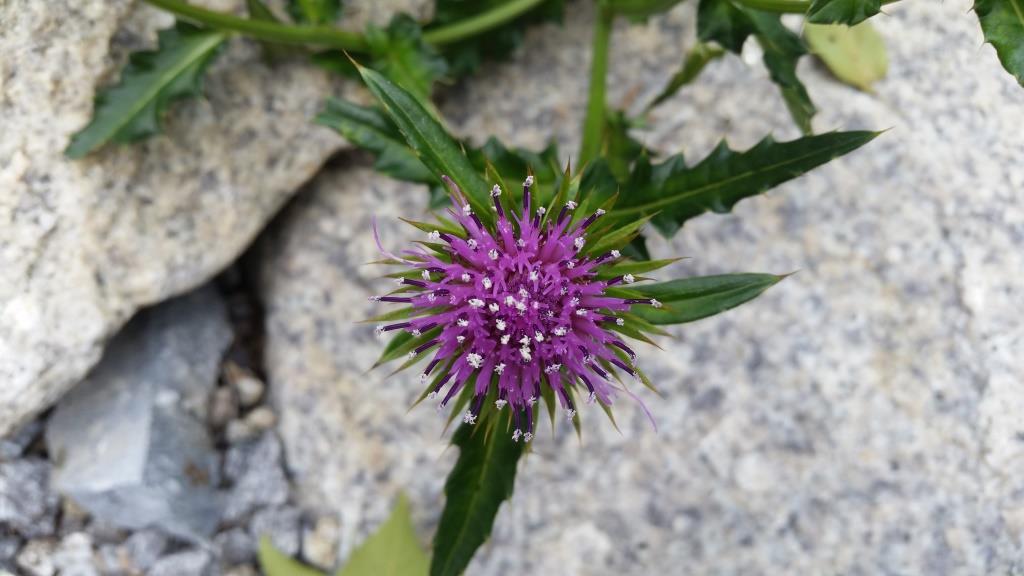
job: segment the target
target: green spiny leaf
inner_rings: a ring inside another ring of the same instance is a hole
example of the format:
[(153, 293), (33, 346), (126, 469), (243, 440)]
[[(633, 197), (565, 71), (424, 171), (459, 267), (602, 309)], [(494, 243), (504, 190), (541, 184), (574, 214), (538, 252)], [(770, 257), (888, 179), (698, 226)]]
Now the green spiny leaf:
[(609, 111), (606, 116), (606, 120), (602, 144), (603, 156), (610, 170), (617, 180), (625, 180), (629, 174), (630, 167), (644, 151), (643, 145), (628, 134), (633, 122), (621, 111)]
[(339, 15), (341, 6), (341, 0), (290, 0), (288, 6), (289, 12), (296, 21), (300, 23), (314, 25), (325, 25), (334, 23), (337, 19)]
[(460, 450), (459, 457), (445, 484), (446, 502), (434, 540), (434, 547), (430, 570), (431, 576), (458, 576), (464, 572), (473, 555), (489, 536), (499, 508), (503, 501), (511, 497), (518, 461), (523, 453), (522, 444), (515, 442), (497, 426), (492, 424), (489, 429), (480, 422), (474, 426), (462, 424), (454, 434), (453, 442)]
[(646, 215), (653, 215), (653, 223), (666, 237), (674, 234), (688, 219), (708, 211), (725, 214), (741, 199), (757, 194), (799, 176), (813, 168), (856, 149), (873, 139), (878, 133), (863, 131), (829, 133), (804, 137), (788, 142), (777, 142), (768, 137), (746, 152), (734, 152), (723, 142), (709, 156), (693, 167), (687, 167), (681, 156), (675, 156), (658, 165), (644, 167), (642, 160), (634, 170), (634, 176), (643, 175), (631, 179), (630, 193), (622, 197), (614, 210), (605, 218), (631, 221)]
[(376, 108), (359, 106), (340, 99), (330, 99), (326, 102), (324, 110), (317, 115), (314, 121), (318, 124), (329, 127), (337, 131), (351, 143), (376, 154), (375, 169), (396, 179), (418, 183), (435, 184), (440, 182), (421, 161), (406, 143), (401, 133), (389, 117)]
[(660, 283), (639, 285), (631, 288), (645, 297), (656, 299), (663, 303), (663, 308), (639, 306), (632, 308), (635, 314), (655, 324), (676, 324), (695, 321), (723, 312), (751, 300), (781, 280), (784, 276), (748, 273), (686, 278)]
[(225, 33), (201, 29), (180, 21), (175, 27), (159, 32), (159, 48), (155, 51), (133, 53), (128, 64), (122, 71), (119, 83), (100, 92), (96, 97), (92, 119), (86, 127), (74, 135), (65, 153), (70, 158), (80, 158), (109, 142), (131, 142), (159, 133), (164, 113), (171, 102), (185, 97), (200, 95), (202, 74), (226, 39)]
[(372, 69), (359, 67), (360, 74), (368, 87), (400, 130), (409, 145), (428, 169), (439, 178), (444, 175), (452, 179), (467, 196), (474, 210), (485, 223), (494, 219), (488, 207), (489, 187), (464, 154), (460, 146), (416, 97)]
[(701, 42), (692, 48), (688, 53), (679, 71), (675, 73), (659, 94), (645, 107), (648, 111), (674, 95), (683, 87), (687, 85), (697, 78), (707, 64), (723, 55), (725, 51), (712, 45)]
[(337, 572), (337, 576), (424, 576), (428, 574), (429, 560), (426, 554), (421, 548), (412, 524), (408, 500), (404, 494), (400, 494), (396, 506), (388, 520), (360, 546), (354, 550), (347, 564)]
[(783, 25), (779, 15), (743, 8), (742, 10), (747, 16), (754, 27), (757, 40), (764, 50), (763, 60), (769, 72), (771, 78), (778, 86), (791, 115), (798, 126), (806, 135), (812, 133), (811, 119), (816, 112), (815, 108), (804, 86), (796, 74), (797, 62), (807, 51), (800, 37)]
[(763, 59), (772, 79), (779, 87), (785, 102), (794, 120), (804, 133), (811, 133), (810, 121), (816, 111), (805, 88), (796, 75), (796, 62), (807, 52), (800, 38), (782, 24), (779, 15), (752, 9), (736, 4), (731, 0), (700, 0), (697, 25), (699, 40), (706, 42), (714, 41), (729, 51), (739, 54), (746, 39), (753, 34), (761, 45), (764, 53)]
[(872, 84), (885, 77), (888, 66), (888, 60), (883, 40), (869, 22), (863, 22), (855, 26), (806, 24), (804, 30), (805, 37), (813, 53), (818, 56), (839, 80), (867, 92), (872, 92)]
[(881, 0), (812, 0), (806, 16), (808, 22), (816, 24), (840, 24), (855, 25), (880, 12)]
[(671, 264), (681, 260), (681, 258), (671, 258), (669, 259), (621, 262), (610, 266), (605, 266), (598, 270), (597, 279), (606, 279), (628, 274), (640, 274), (660, 269)]
[(1024, 0), (975, 0), (974, 10), (979, 19), (986, 42), (993, 44), (1003, 67), (1024, 87)]
[(703, 42), (715, 42), (727, 50), (734, 53), (739, 54), (745, 41), (755, 30), (753, 25), (743, 12), (728, 0), (701, 0), (698, 6), (697, 25), (698, 38)]
[(322, 573), (287, 556), (275, 548), (268, 537), (264, 536), (260, 539), (258, 554), (260, 567), (266, 576), (324, 576)]
[(434, 48), (423, 41), (419, 24), (407, 14), (398, 14), (393, 17), (386, 30), (372, 25), (367, 29), (366, 38), (373, 60), (373, 67), (387, 77), (425, 102), (431, 95), (434, 82), (446, 74), (447, 64)]

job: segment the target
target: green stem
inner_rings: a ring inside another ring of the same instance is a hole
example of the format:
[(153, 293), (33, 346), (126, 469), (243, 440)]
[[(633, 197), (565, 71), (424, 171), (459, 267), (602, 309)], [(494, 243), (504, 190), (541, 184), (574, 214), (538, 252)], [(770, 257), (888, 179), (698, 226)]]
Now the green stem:
[[(803, 14), (807, 12), (811, 4), (810, 0), (733, 0), (737, 3), (753, 9), (778, 13), (796, 13)], [(882, 0), (882, 5), (893, 3), (900, 0)]]
[(587, 108), (582, 133), (582, 140), (579, 161), (581, 167), (598, 156), (600, 152), (606, 116), (606, 81), (610, 40), (613, 24), (614, 14), (610, 9), (601, 8), (595, 23), (592, 48), (592, 57)]
[[(221, 30), (243, 34), (259, 40), (288, 44), (311, 44), (352, 51), (365, 51), (368, 47), (365, 37), (361, 34), (327, 26), (300, 26), (250, 19), (191, 5), (186, 0), (144, 0), (150, 4), (184, 18)], [(459, 41), (488, 31), (518, 17), (545, 0), (513, 0), (479, 15), (424, 33), (424, 40), (436, 46), (441, 46)]]
[(444, 46), (482, 33), (500, 26), (516, 18), (540, 4), (545, 0), (511, 0), (495, 8), (471, 18), (452, 23), (452, 24), (424, 32), (423, 38), (426, 42), (435, 46)]

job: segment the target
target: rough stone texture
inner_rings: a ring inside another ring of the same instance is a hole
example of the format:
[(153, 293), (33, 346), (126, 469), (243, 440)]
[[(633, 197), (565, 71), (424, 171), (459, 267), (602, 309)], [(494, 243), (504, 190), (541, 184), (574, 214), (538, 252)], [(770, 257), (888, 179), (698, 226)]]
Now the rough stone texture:
[(299, 553), (301, 541), (301, 513), (297, 508), (289, 506), (270, 508), (259, 511), (253, 516), (250, 526), (250, 534), (257, 542), (264, 537), (269, 538), (276, 549), (289, 556), (295, 556)]
[(210, 553), (204, 550), (192, 549), (163, 557), (154, 565), (146, 575), (151, 576), (179, 576), (183, 575), (198, 576), (207, 576), (211, 573), (212, 565), (212, 557)]
[(38, 458), (27, 458), (9, 462), (0, 462), (0, 533), (12, 531), (25, 537), (35, 537), (52, 533), (55, 527), (58, 502), (57, 496), (50, 489), (50, 478), (51, 466), (49, 462)]
[(239, 521), (261, 507), (281, 505), (287, 501), (289, 492), (288, 482), (283, 470), (281, 442), (273, 432), (266, 432), (258, 439), (232, 446), (225, 457), (224, 473), (227, 480), (232, 483), (223, 512), (223, 519), (228, 522)]
[(232, 338), (222, 298), (209, 286), (141, 313), (113, 340), (103, 360), (85, 381), (64, 398), (47, 424), (47, 444), (56, 463), (54, 486), (98, 518), (126, 528), (160, 527), (185, 539), (211, 535), (220, 518), (221, 499), (216, 490), (218, 482), (218, 459), (206, 429), (206, 405), (215, 384), (222, 356)]
[[(1024, 215), (1020, 87), (999, 67), (992, 49), (984, 45), (968, 0), (900, 3), (874, 21), (890, 47), (890, 74), (871, 96), (837, 84), (808, 61), (800, 70), (821, 110), (817, 129), (892, 128), (866, 148), (760, 198), (740, 204), (733, 215), (701, 217), (670, 241), (652, 241), (654, 254), (693, 256), (660, 277), (744, 270), (798, 273), (753, 303), (719, 317), (675, 329), (663, 352), (644, 348), (642, 361), (666, 395), (664, 400), (644, 395), (660, 426), (656, 434), (628, 401), (617, 407), (620, 437), (597, 411), (584, 411), (583, 445), (562, 425), (553, 439), (545, 427), (520, 470), (512, 505), (502, 508), (493, 536), (467, 571), (473, 574), (675, 574), (683, 566), (691, 574), (1001, 574), (1024, 570), (1024, 389), (1024, 279)], [(380, 349), (369, 326), (353, 324), (376, 309), (365, 298), (387, 286), (365, 262), (378, 257), (368, 228), (375, 213), (385, 245), (399, 248), (410, 234), (394, 225), (396, 216), (420, 216), (425, 194), (360, 170), (342, 168), (324, 174), (301, 196), (269, 240), (265, 284), (269, 386), (279, 411), (288, 460), (306, 504), (340, 514), (343, 555), (386, 515), (397, 489), (408, 491), (424, 539), (436, 524), (443, 480), (454, 457), (440, 433), (443, 420), (427, 406), (405, 413), (420, 389), (413, 374), (364, 373)], [(584, 106), (589, 12), (579, 6), (564, 35), (549, 27), (531, 31), (516, 63), (494, 67), (457, 91), (443, 107), (462, 133), (481, 138), (492, 133), (512, 144), (539, 146), (552, 130), (563, 145), (574, 145)], [(743, 149), (770, 132), (787, 139), (797, 134), (751, 45), (742, 59), (730, 57), (711, 65), (705, 77), (654, 113), (644, 139), (650, 146), (702, 158), (722, 135)], [(616, 30), (610, 102), (640, 105), (657, 92), (694, 36), (692, 4), (645, 25)]]
[[(51, 1), (13, 0), (0, 4), (0, 83), (3, 95), (0, 104), (0, 262), (0, 437), (58, 398), (98, 361), (105, 342), (137, 309), (198, 286), (235, 258), (298, 186), (313, 175), (327, 157), (343, 145), (340, 137), (309, 122), (326, 96), (342, 92), (342, 85), (314, 66), (297, 61), (273, 68), (264, 64), (257, 44), (235, 39), (206, 76), (205, 98), (174, 105), (165, 134), (132, 147), (112, 146), (81, 161), (67, 161), (62, 155), (71, 135), (88, 123), (97, 86), (113, 81), (129, 51), (154, 46), (157, 30), (173, 23), (170, 15), (126, 0)], [(422, 11), (423, 0), (360, 1), (347, 7), (346, 21), (355, 27), (368, 20), (383, 21), (395, 6)], [(200, 3), (224, 10), (245, 6), (242, 0), (208, 0)]]

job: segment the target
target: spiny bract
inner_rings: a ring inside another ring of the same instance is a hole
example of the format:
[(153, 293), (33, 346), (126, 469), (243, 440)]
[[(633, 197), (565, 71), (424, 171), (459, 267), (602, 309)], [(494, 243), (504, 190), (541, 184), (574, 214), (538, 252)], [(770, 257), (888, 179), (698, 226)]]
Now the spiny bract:
[(443, 408), (466, 387), (472, 387), (472, 397), (462, 421), (475, 424), (489, 395), (497, 411), (509, 406), (512, 412), (512, 439), (530, 441), (533, 437), (536, 403), (547, 386), (553, 391), (570, 421), (576, 415), (575, 390), (585, 390), (588, 400), (608, 406), (623, 387), (613, 382), (616, 368), (636, 378), (635, 353), (619, 336), (625, 323), (622, 315), (634, 305), (662, 306), (657, 300), (617, 297), (606, 293), (611, 286), (636, 281), (630, 273), (598, 280), (598, 272), (622, 258), (617, 249), (593, 257), (586, 255), (587, 231), (606, 211), (599, 209), (585, 218), (572, 218), (578, 204), (569, 200), (552, 219), (544, 207), (531, 208), (532, 175), (525, 179), (521, 212), (509, 219), (502, 204), (500, 187), (495, 185), (491, 192), (497, 217), (493, 230), (485, 226), (461, 191), (447, 178), (455, 208), (448, 211), (457, 225), (428, 233), (430, 250), (405, 251), (405, 258), (384, 252), (392, 263), (409, 265), (413, 269), (396, 278), (401, 287), (389, 295), (371, 297), (375, 301), (409, 304), (408, 320), (377, 326), (377, 334), (401, 329), (417, 340), (408, 353), (411, 359), (434, 354), (419, 378), (429, 385), (429, 399), (443, 395), (438, 408)]

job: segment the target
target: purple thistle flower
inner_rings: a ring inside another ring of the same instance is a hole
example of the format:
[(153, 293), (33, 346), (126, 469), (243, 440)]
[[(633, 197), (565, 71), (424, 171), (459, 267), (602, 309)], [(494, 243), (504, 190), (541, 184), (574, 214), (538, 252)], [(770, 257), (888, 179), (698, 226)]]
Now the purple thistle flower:
[(571, 217), (577, 203), (568, 201), (554, 218), (543, 208), (531, 209), (532, 175), (524, 181), (522, 210), (510, 219), (500, 201), (501, 189), (496, 185), (491, 193), (497, 218), (493, 230), (486, 227), (456, 185), (446, 177), (455, 207), (447, 211), (462, 233), (430, 232), (428, 238), (438, 249), (406, 251), (407, 259), (382, 251), (389, 258), (412, 268), (398, 279), (399, 290), (371, 300), (411, 305), (407, 320), (377, 327), (378, 334), (401, 329), (424, 341), (409, 352), (410, 359), (431, 357), (419, 379), (430, 382), (429, 398), (441, 397), (440, 410), (467, 387), (472, 387), (472, 399), (462, 421), (472, 425), (479, 418), (489, 392), (498, 412), (508, 406), (512, 412), (513, 439), (528, 441), (533, 437), (536, 403), (544, 387), (550, 387), (569, 420), (576, 416), (575, 391), (583, 392), (589, 401), (610, 405), (617, 391), (627, 391), (613, 383), (615, 369), (638, 378), (634, 351), (609, 327), (625, 325), (621, 315), (635, 305), (661, 306), (657, 300), (615, 297), (605, 294), (610, 286), (635, 282), (631, 273), (600, 281), (597, 271), (621, 258), (617, 249), (593, 258), (584, 254), (588, 228), (606, 212), (599, 209), (582, 220)]

